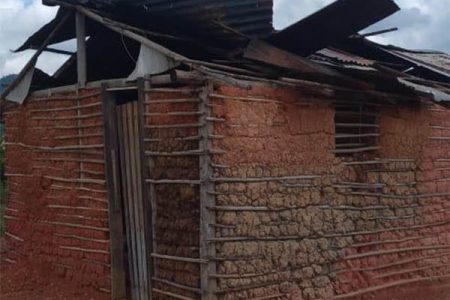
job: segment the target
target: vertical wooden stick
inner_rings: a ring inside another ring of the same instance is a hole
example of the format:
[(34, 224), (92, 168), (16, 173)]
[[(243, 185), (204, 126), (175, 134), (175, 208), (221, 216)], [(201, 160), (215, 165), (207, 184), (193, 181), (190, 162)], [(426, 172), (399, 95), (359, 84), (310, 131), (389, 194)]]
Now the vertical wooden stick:
[(211, 109), (209, 105), (209, 96), (211, 85), (205, 86), (200, 94), (200, 122), (202, 125), (199, 129), (199, 134), (202, 138), (200, 139), (199, 146), (203, 153), (199, 159), (200, 179), (201, 183), (200, 188), (200, 259), (209, 260), (207, 264), (201, 265), (201, 283), (202, 299), (214, 300), (218, 298), (215, 292), (217, 288), (217, 282), (215, 278), (210, 277), (210, 274), (216, 274), (216, 265), (215, 261), (208, 258), (215, 257), (216, 253), (215, 244), (208, 241), (215, 236), (215, 228), (209, 225), (216, 223), (215, 211), (209, 210), (208, 207), (215, 206), (215, 197), (207, 192), (214, 190), (214, 184), (211, 179), (213, 172), (211, 165), (211, 159), (209, 150), (211, 147), (211, 140), (207, 137), (213, 134), (213, 123), (207, 121), (208, 116), (211, 115)]
[(116, 109), (115, 99), (111, 94), (106, 92), (106, 86), (103, 86), (103, 113), (105, 144), (104, 150), (105, 152), (105, 162), (106, 181), (108, 196), (108, 202), (109, 228), (111, 251), (111, 273), (112, 299), (124, 299), (127, 297), (126, 286), (126, 280), (124, 254), (124, 231), (122, 219), (123, 214), (121, 205), (122, 201), (121, 197), (122, 193), (120, 184), (119, 163), (118, 139)]
[(146, 179), (150, 178), (150, 171), (148, 167), (145, 163), (146, 162), (145, 151), (145, 129), (144, 131), (145, 123), (145, 88), (146, 81), (142, 78), (138, 78), (138, 99), (136, 107), (137, 119), (136, 129), (138, 136), (138, 141), (137, 145), (138, 151), (138, 174), (140, 185), (140, 194), (142, 214), (143, 219), (141, 224), (144, 228), (143, 245), (142, 245), (145, 250), (144, 257), (145, 263), (147, 286), (146, 296), (152, 299), (152, 278), (154, 275), (151, 253), (153, 252), (152, 244), (153, 230), (152, 211), (150, 195), (151, 195), (150, 187), (146, 184)]
[(85, 20), (85, 16), (77, 11), (76, 14), (76, 29), (77, 51), (77, 63), (78, 85), (80, 88), (84, 88), (86, 84), (87, 80), (87, 76), (86, 53), (86, 41)]
[[(155, 227), (156, 229), (157, 207), (155, 187), (155, 183), (147, 181), (149, 186), (148, 195), (150, 203), (151, 216), (149, 216), (150, 220), (151, 232), (151, 253), (157, 252), (156, 235)], [(149, 91), (151, 90), (151, 82), (149, 77), (143, 81), (144, 86), (144, 90), (139, 92), (144, 94), (143, 95), (142, 111), (145, 113), (151, 112)], [(152, 156), (147, 156), (147, 160), (148, 164), (146, 168), (145, 180), (152, 180), (152, 172), (154, 168), (154, 160)], [(158, 270), (154, 266), (152, 259), (152, 274), (154, 277), (158, 277)], [(145, 115), (141, 117), (144, 128), (146, 124), (146, 120)], [(146, 137), (152, 139), (152, 136)], [(141, 84), (137, 87), (141, 88)], [(149, 107), (149, 109), (146, 108)]]

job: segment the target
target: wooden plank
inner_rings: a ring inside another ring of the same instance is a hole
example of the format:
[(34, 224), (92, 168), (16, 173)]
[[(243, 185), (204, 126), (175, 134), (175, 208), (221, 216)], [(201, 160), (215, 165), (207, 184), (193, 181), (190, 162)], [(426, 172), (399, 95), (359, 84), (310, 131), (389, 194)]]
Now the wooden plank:
[(134, 155), (134, 165), (136, 193), (136, 206), (138, 210), (139, 234), (139, 246), (138, 250), (140, 255), (139, 267), (141, 270), (142, 277), (140, 279), (141, 283), (141, 292), (143, 299), (148, 299), (149, 295), (148, 284), (151, 279), (148, 277), (147, 260), (147, 250), (145, 246), (145, 231), (146, 231), (144, 218), (143, 189), (145, 184), (142, 177), (141, 159), (140, 137), (139, 128), (138, 101), (132, 101), (133, 138), (134, 150), (133, 157)]
[(357, 153), (369, 151), (375, 151), (380, 149), (382, 148), (377, 146), (373, 146), (371, 147), (354, 148), (350, 149), (340, 149), (332, 150), (332, 153), (339, 154)]
[(112, 299), (117, 300), (127, 298), (123, 241), (124, 240), (122, 216), (120, 176), (118, 165), (119, 161), (118, 152), (117, 122), (115, 100), (110, 94), (105, 92), (105, 86), (103, 89), (103, 114), (105, 137), (105, 163), (106, 183), (109, 208), (108, 212), (109, 218), (109, 223), (111, 254), (111, 269)]
[(87, 76), (86, 53), (86, 31), (85, 24), (86, 24), (84, 15), (76, 11), (76, 26), (77, 56), (77, 71), (78, 85), (80, 88), (84, 88), (86, 84), (87, 80)]
[[(157, 251), (156, 236), (156, 229), (157, 207), (155, 185), (152, 178), (152, 171), (154, 168), (154, 158), (148, 155), (147, 160), (147, 173), (145, 177), (144, 177), (149, 189), (149, 195), (151, 211), (151, 222), (150, 220), (151, 227), (151, 246), (147, 249), (151, 249), (150, 253)], [(144, 79), (144, 91), (140, 92), (140, 96), (143, 92), (144, 96), (142, 107), (142, 111), (147, 113), (151, 112), (152, 107), (150, 106), (151, 102), (150, 92), (152, 91), (151, 87), (151, 83), (150, 79)], [(141, 119), (143, 119), (142, 132), (146, 140), (152, 139), (152, 136), (147, 136), (144, 129), (146, 125), (145, 117)], [(152, 271), (152, 276), (158, 277), (158, 272), (154, 265), (153, 259), (151, 260), (153, 268)], [(172, 91), (161, 90), (161, 92), (170, 92)], [(148, 227), (147, 231), (150, 230)]]
[(208, 263), (208, 260), (204, 260), (197, 258), (185, 257), (166, 255), (156, 253), (152, 253), (151, 256), (155, 258), (161, 259), (168, 260), (183, 262), (200, 264), (204, 264)]
[(124, 172), (125, 179), (122, 179), (127, 192), (124, 205), (126, 205), (128, 208), (129, 215), (127, 220), (127, 224), (130, 229), (130, 243), (128, 246), (128, 258), (131, 262), (132, 267), (129, 273), (133, 272), (133, 279), (131, 282), (131, 284), (133, 299), (140, 299), (139, 292), (138, 279), (139, 277), (136, 259), (137, 255), (136, 250), (136, 229), (134, 219), (135, 221), (135, 212), (132, 203), (133, 199), (132, 182), (132, 178), (130, 169), (129, 165), (130, 159), (129, 138), (128, 127), (127, 108), (126, 104), (121, 106), (122, 129), (123, 135), (122, 146), (122, 150), (124, 154), (124, 159), (122, 163), (125, 174)]
[(337, 71), (310, 61), (303, 57), (296, 55), (291, 52), (286, 51), (260, 40), (252, 40), (244, 51), (244, 57), (250, 59), (267, 64), (302, 74), (306, 78), (310, 80), (315, 80), (329, 82), (334, 84), (341, 85), (363, 89), (373, 89), (373, 85), (367, 83), (347, 76)]
[(208, 264), (201, 264), (201, 285), (202, 299), (214, 300), (218, 298), (215, 292), (217, 288), (217, 280), (208, 275), (217, 273), (217, 267), (214, 259), (208, 259), (216, 257), (216, 248), (214, 243), (209, 243), (209, 240), (215, 237), (215, 228), (209, 225), (216, 223), (216, 217), (215, 212), (207, 208), (215, 205), (215, 197), (208, 192), (214, 190), (214, 182), (211, 180), (213, 172), (211, 165), (211, 158), (208, 150), (211, 146), (211, 140), (207, 137), (213, 134), (213, 123), (207, 122), (207, 118), (211, 113), (211, 109), (209, 105), (209, 94), (211, 87), (207, 84), (203, 89), (200, 95), (201, 102), (200, 107), (201, 114), (199, 120), (203, 126), (199, 128), (199, 134), (202, 138), (199, 142), (199, 149), (202, 149), (205, 154), (199, 157), (200, 183), (200, 259), (204, 260), (208, 260)]
[(201, 293), (200, 289), (191, 287), (186, 285), (180, 284), (172, 281), (154, 277), (152, 280), (159, 283), (173, 287), (177, 289), (185, 290), (189, 292), (196, 293), (200, 294)]
[(145, 150), (145, 129), (144, 131), (145, 124), (145, 112), (146, 84), (150, 83), (142, 78), (138, 79), (138, 119), (139, 145), (140, 163), (139, 161), (141, 181), (140, 179), (142, 194), (143, 214), (144, 218), (145, 238), (145, 251), (144, 253), (147, 265), (146, 266), (148, 277), (147, 288), (148, 286), (148, 295), (149, 299), (152, 299), (152, 281), (151, 279), (154, 275), (154, 270), (152, 258), (150, 256), (153, 251), (153, 222), (151, 196), (151, 186), (147, 185), (145, 180), (150, 178), (150, 169), (144, 162), (146, 161)]
[(122, 107), (118, 105), (116, 112), (116, 117), (118, 121), (118, 141), (120, 148), (120, 161), (119, 163), (121, 175), (121, 182), (123, 199), (122, 204), (124, 208), (124, 216), (126, 233), (127, 247), (127, 252), (126, 252), (128, 264), (129, 283), (131, 284), (131, 289), (132, 295), (134, 292), (132, 285), (135, 279), (133, 264), (133, 260), (129, 258), (131, 258), (132, 249), (131, 246), (132, 245), (131, 236), (132, 236), (129, 222), (130, 216), (128, 201), (128, 191), (126, 183), (126, 171), (124, 163), (126, 160), (123, 142), (124, 141), (123, 124), (123, 120)]
[(140, 226), (139, 213), (138, 198), (137, 189), (136, 166), (135, 161), (136, 151), (134, 141), (134, 131), (133, 108), (133, 101), (125, 105), (127, 120), (128, 137), (129, 155), (129, 159), (127, 162), (131, 177), (131, 184), (129, 187), (132, 192), (132, 196), (130, 204), (133, 211), (133, 217), (131, 221), (134, 221), (135, 242), (134, 246), (136, 255), (134, 259), (136, 263), (137, 272), (138, 276), (136, 280), (137, 287), (137, 291), (139, 295), (138, 299), (145, 299), (145, 298), (142, 292), (142, 281), (143, 275), (141, 267), (142, 262), (141, 243), (141, 233), (142, 229)]

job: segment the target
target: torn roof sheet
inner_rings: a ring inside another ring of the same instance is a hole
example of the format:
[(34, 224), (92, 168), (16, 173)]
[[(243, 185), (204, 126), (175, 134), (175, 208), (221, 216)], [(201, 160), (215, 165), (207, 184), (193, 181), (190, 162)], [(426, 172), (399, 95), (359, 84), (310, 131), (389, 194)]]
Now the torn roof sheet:
[(431, 86), (427, 84), (421, 83), (423, 84), (419, 84), (412, 81), (407, 78), (398, 78), (398, 81), (405, 86), (406, 86), (414, 90), (420, 94), (430, 97), (436, 102), (440, 103), (444, 103), (448, 106), (450, 106), (450, 95), (448, 92), (434, 86)]
[(344, 39), (377, 22), (391, 15), (401, 9), (391, 0), (339, 0), (322, 9), (306, 18), (275, 34), (268, 39), (269, 42), (282, 48), (302, 56), (307, 56), (334, 43)]
[[(147, 22), (156, 16), (164, 18), (170, 23), (186, 21), (184, 25), (191, 26), (201, 31), (206, 35), (219, 37), (227, 32), (228, 27), (247, 36), (261, 38), (268, 37), (273, 31), (272, 19), (273, 15), (273, 0), (126, 0), (61, 0), (59, 2), (86, 6), (98, 8), (103, 11), (107, 11), (114, 15), (123, 14), (125, 10), (128, 13), (139, 12), (140, 15), (146, 15)], [(45, 0), (44, 4), (59, 4), (54, 0)], [(219, 27), (217, 23), (224, 25)]]
[(372, 60), (371, 60), (337, 49), (331, 47), (329, 48), (325, 48), (318, 51), (314, 54), (310, 56), (310, 59), (320, 61), (321, 59), (330, 60), (334, 60), (341, 63), (348, 64), (352, 64), (360, 66), (372, 66), (376, 63)]
[(442, 52), (430, 51), (416, 51), (408, 50), (396, 47), (388, 46), (382, 48), (392, 54), (402, 58), (420, 66), (425, 67), (429, 69), (442, 74), (443, 75), (450, 76), (450, 55)]
[[(60, 8), (57, 13), (55, 17), (27, 39), (22, 46), (13, 51), (18, 52), (30, 49), (38, 49), (43, 42), (62, 19), (67, 12), (68, 9)], [(55, 44), (69, 40), (75, 38), (75, 29), (73, 24), (75, 24), (75, 15), (71, 14), (68, 20), (53, 37), (51, 44)], [(89, 36), (98, 29), (101, 27), (98, 24), (87, 18), (86, 23), (86, 32), (87, 36)]]
[(382, 45), (362, 37), (358, 38), (349, 38), (333, 45), (334, 48), (374, 61), (378, 64), (382, 65), (402, 73), (434, 81), (446, 83), (450, 81), (450, 56), (445, 53), (433, 51), (421, 51), (405, 49), (393, 46)]
[[(285, 44), (281, 41), (271, 45), (260, 39), (252, 39), (248, 44), (248, 38), (242, 34), (224, 27), (232, 24), (216, 23), (230, 16), (238, 20), (237, 15), (243, 16), (242, 22), (248, 22), (250, 27), (256, 24), (252, 17), (259, 18), (255, 12), (255, 3), (270, 3), (270, 13), (272, 9), (272, 0), (261, 1), (251, 0), (239, 1), (181, 0), (166, 1), (162, 0), (148, 1), (155, 5), (149, 9), (145, 5), (130, 13), (128, 9), (118, 10), (114, 0), (68, 0), (64, 3), (86, 4), (78, 7), (64, 4), (54, 21), (46, 25), (28, 40), (20, 49), (42, 45), (48, 31), (54, 29), (64, 12), (72, 13), (73, 8), (88, 17), (86, 27), (89, 37), (87, 50), (88, 81), (126, 77), (135, 67), (134, 61), (138, 56), (139, 46), (146, 41), (199, 64), (208, 64), (222, 70), (254, 75), (258, 77), (274, 77), (281, 76), (281, 70), (294, 74), (297, 78), (333, 84), (337, 86), (344, 84), (356, 89), (375, 89), (385, 92), (413, 94), (412, 90), (405, 87), (405, 83), (398, 83), (396, 74), (386, 69), (379, 69), (379, 58), (366, 57), (364, 52), (374, 50), (382, 53), (379, 57), (388, 59), (395, 58), (397, 63), (402, 64), (404, 60), (386, 51), (401, 51), (397, 48), (385, 50), (382, 46), (372, 42), (368, 46), (362, 38), (342, 51), (334, 41), (339, 38), (345, 39), (358, 31), (363, 24), (370, 24), (399, 9), (392, 0), (366, 0), (362, 9), (360, 0), (339, 0), (329, 7), (308, 18), (314, 21), (310, 24), (319, 26), (304, 32), (307, 36), (312, 33), (312, 40), (306, 41), (301, 47), (317, 47), (321, 43), (325, 44), (313, 55), (309, 55), (310, 61), (298, 55), (295, 50), (284, 49), (292, 45), (298, 45), (298, 40), (303, 40), (304, 36), (297, 36), (291, 44)], [(76, 82), (76, 54), (52, 78), (57, 85), (71, 84)], [(72, 14), (71, 20), (61, 28), (52, 44), (75, 36), (75, 28)], [(352, 17), (357, 14), (356, 23), (340, 24), (341, 28), (332, 28), (331, 33), (325, 30), (339, 20)], [(260, 54), (256, 59), (243, 55), (251, 45), (256, 45), (253, 50)], [(211, 7), (205, 6), (197, 7), (191, 4), (195, 2), (216, 3)], [(279, 58), (264, 54), (261, 43), (266, 44), (267, 53), (279, 53)], [(185, 22), (191, 15), (198, 23), (192, 26)], [(128, 29), (135, 37), (124, 38), (124, 29)], [(362, 52), (353, 51), (361, 43)], [(228, 7), (232, 10), (227, 13), (222, 12), (224, 7)], [(186, 25), (185, 32), (172, 27), (182, 27)], [(223, 43), (215, 43), (218, 36), (223, 39)], [(55, 4), (62, 3), (55, 0), (45, 0)], [(160, 13), (171, 18), (158, 18)], [(290, 62), (297, 61), (297, 70)], [(337, 15), (330, 15), (330, 7)], [(217, 35), (213, 33), (217, 30), (224, 31)], [(110, 64), (112, 60), (123, 64)], [(106, 3), (106, 6), (98, 6), (97, 3)], [(210, 10), (211, 16), (202, 12)], [(368, 9), (372, 4), (378, 8)], [(102, 9), (111, 6), (116, 9)], [(419, 95), (424, 92), (415, 89)], [(93, 5), (100, 10), (93, 10)], [(209, 33), (212, 38), (205, 38)], [(201, 26), (207, 27), (200, 31)], [(234, 67), (227, 66), (227, 62)], [(314, 63), (319, 62), (322, 66)]]

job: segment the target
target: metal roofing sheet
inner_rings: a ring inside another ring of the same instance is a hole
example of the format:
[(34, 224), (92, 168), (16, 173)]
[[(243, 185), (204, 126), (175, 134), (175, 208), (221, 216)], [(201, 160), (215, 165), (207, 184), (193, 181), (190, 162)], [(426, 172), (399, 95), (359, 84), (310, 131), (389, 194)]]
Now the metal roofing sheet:
[[(188, 20), (198, 27), (202, 28), (208, 33), (220, 35), (220, 30), (214, 24), (215, 21), (222, 23), (248, 36), (260, 38), (269, 36), (273, 31), (272, 19), (273, 13), (273, 0), (63, 0), (60, 2), (98, 7), (106, 9), (113, 9), (120, 6), (137, 9), (152, 14), (157, 14), (166, 17), (180, 17)], [(45, 0), (50, 4), (53, 0)]]
[(374, 65), (374, 61), (355, 55), (352, 54), (344, 51), (332, 48), (326, 48), (316, 52), (314, 55), (315, 59), (321, 56), (326, 58), (335, 60), (341, 63), (349, 64), (353, 64), (361, 66), (372, 66)]
[(391, 0), (339, 0), (306, 18), (275, 34), (269, 38), (269, 42), (288, 51), (290, 51), (303, 56), (307, 56), (336, 42), (344, 39), (398, 11), (399, 7)]
[(431, 51), (427, 52), (421, 51), (419, 52), (403, 50), (395, 49), (397, 50), (385, 49), (393, 54), (403, 58), (424, 67), (429, 68), (433, 70), (444, 74), (445, 75), (450, 76), (450, 55), (440, 52), (433, 52)]
[(432, 97), (433, 100), (437, 102), (442, 102), (448, 105), (450, 104), (450, 94), (443, 91), (434, 87), (427, 85), (415, 83), (405, 78), (398, 78), (398, 81), (402, 84), (418, 92), (419, 93)]

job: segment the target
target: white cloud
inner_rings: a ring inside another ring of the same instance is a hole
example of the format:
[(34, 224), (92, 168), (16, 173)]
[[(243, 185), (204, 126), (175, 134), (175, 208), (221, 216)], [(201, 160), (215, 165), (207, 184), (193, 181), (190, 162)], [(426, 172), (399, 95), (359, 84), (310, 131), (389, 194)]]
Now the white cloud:
[[(442, 0), (395, 0), (402, 10), (390, 17), (369, 28), (368, 31), (390, 28), (391, 27), (399, 27), (399, 31), (392, 33), (388, 33), (372, 39), (378, 42), (388, 44), (392, 44), (403, 47), (413, 49), (431, 49), (445, 51), (450, 53), (450, 34), (447, 32), (450, 27), (450, 6), (448, 1)], [(335, 0), (274, 0), (274, 25), (276, 29), (281, 29), (299, 20), (333, 2)]]
[(407, 48), (416, 49), (428, 49), (445, 51), (450, 54), (450, 35), (448, 31), (450, 27), (450, 6), (447, 1), (439, 0), (397, 0), (396, 2), (403, 10), (368, 29), (373, 30), (391, 27), (399, 27), (398, 31), (373, 38), (375, 41), (386, 44), (391, 44)]
[[(32, 51), (28, 51), (21, 53), (11, 53), (11, 50), (18, 48), (29, 36), (55, 16), (56, 12), (56, 8), (42, 5), (40, 0), (27, 1), (27, 5), (21, 0), (0, 0), (0, 77), (6, 75), (19, 72), (32, 55)], [(61, 55), (52, 59), (47, 59), (48, 63), (41, 59), (39, 66), (43, 68), (45, 72), (51, 72), (66, 58)], [(48, 57), (50, 54), (44, 54)]]
[(277, 29), (282, 29), (313, 13), (319, 9), (335, 1), (333, 0), (274, 0), (274, 27)]

